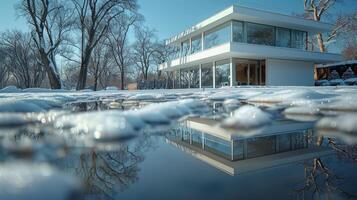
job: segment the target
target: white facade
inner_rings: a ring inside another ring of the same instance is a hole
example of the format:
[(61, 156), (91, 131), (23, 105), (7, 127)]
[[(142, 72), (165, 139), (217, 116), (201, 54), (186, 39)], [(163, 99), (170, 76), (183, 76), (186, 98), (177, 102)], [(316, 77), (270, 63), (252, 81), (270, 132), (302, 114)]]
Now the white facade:
[(167, 40), (167, 45), (174, 47), (176, 54), (170, 61), (160, 65), (160, 69), (172, 75), (174, 88), (208, 87), (218, 87), (226, 85), (313, 85), (313, 69), (315, 64), (332, 62), (341, 60), (341, 55), (337, 54), (313, 52), (307, 49), (307, 38), (319, 32), (326, 32), (332, 29), (333, 25), (265, 11), (235, 6), (231, 7), (213, 16), (180, 34)]
[(297, 61), (289, 60), (267, 59), (267, 70), (266, 77), (267, 85), (274, 86), (282, 86), (280, 85), (289, 86), (307, 86), (314, 85), (314, 74), (312, 73), (314, 69), (314, 62)]

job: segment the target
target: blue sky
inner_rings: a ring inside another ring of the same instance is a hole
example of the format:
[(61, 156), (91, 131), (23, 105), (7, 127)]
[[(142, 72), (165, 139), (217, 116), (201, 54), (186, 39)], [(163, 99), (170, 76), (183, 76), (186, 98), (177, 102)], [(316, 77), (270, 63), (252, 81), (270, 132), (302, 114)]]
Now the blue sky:
[[(159, 39), (166, 39), (174, 35), (183, 31), (188, 28), (218, 12), (234, 4), (286, 14), (299, 13), (303, 12), (303, 0), (138, 0), (140, 7), (139, 12), (144, 15), (147, 25), (156, 29)], [(16, 14), (14, 7), (18, 0), (0, 0), (0, 31), (4, 31), (8, 29), (15, 29), (26, 30), (27, 26), (24, 19)], [(344, 4), (338, 7), (335, 12), (350, 12), (357, 8), (357, 0), (344, 0)]]

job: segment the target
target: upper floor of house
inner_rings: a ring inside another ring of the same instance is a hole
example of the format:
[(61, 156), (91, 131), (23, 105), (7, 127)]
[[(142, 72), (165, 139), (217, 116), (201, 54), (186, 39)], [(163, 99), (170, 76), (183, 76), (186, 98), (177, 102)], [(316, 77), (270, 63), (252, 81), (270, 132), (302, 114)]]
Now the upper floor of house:
[(258, 46), (286, 48), (304, 51), (308, 51), (308, 37), (317, 33), (330, 32), (333, 28), (333, 24), (324, 23), (292, 16), (275, 13), (239, 6), (231, 6), (181, 33), (167, 40), (165, 45), (170, 45), (173, 49), (173, 53), (170, 60), (174, 60), (180, 58), (185, 57), (205, 51), (227, 43), (233, 43), (248, 44)]

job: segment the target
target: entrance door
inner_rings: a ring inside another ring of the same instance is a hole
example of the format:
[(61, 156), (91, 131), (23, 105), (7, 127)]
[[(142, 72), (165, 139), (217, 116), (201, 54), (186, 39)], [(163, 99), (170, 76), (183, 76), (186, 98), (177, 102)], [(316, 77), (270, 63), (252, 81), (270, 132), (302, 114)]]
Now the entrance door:
[[(262, 66), (260, 65), (265, 62), (264, 61), (250, 60), (244, 60), (238, 59), (235, 61), (236, 69), (236, 77), (237, 85), (264, 85), (265, 83), (265, 70), (262, 70)], [(264, 81), (263, 79), (264, 76)]]

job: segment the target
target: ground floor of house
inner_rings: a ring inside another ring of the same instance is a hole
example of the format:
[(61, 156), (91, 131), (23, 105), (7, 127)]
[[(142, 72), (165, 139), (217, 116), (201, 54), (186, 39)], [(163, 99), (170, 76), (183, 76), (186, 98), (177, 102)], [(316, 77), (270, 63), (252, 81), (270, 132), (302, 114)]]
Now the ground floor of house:
[(164, 70), (171, 78), (171, 88), (217, 88), (225, 86), (253, 85), (254, 86), (310, 86), (314, 85), (314, 63), (310, 62), (293, 60), (271, 59), (245, 59), (230, 57), (231, 58), (203, 61), (198, 64), (190, 65), (186, 64), (179, 66), (168, 68)]

